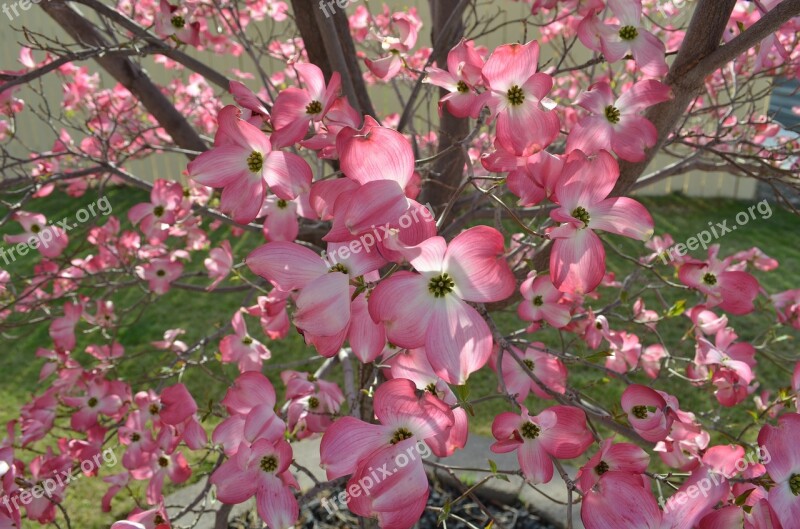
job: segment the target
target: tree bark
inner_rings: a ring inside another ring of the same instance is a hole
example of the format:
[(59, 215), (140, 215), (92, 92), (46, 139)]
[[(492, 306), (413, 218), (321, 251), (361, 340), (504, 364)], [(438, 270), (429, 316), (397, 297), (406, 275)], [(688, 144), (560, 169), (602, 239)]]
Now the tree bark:
[[(440, 69), (445, 67), (449, 50), (457, 44), (464, 34), (463, 14), (466, 5), (458, 0), (429, 0), (432, 22), (431, 41), (440, 45), (434, 49), (434, 59)], [(458, 149), (436, 160), (430, 170), (430, 180), (421, 193), (420, 200), (423, 204), (430, 203), (437, 211), (452, 198), (452, 193), (460, 184), (463, 178), (465, 158), (463, 149)], [(455, 118), (445, 107), (439, 123), (437, 153), (441, 153), (467, 136), (470, 129), (469, 119)], [(448, 91), (440, 88), (439, 93), (440, 97), (447, 95)], [(457, 19), (448, 26), (446, 25), (451, 15)]]
[(348, 18), (344, 10), (338, 8), (335, 2), (324, 11), (314, 0), (291, 0), (296, 23), (302, 37), (310, 61), (320, 67), (326, 79), (330, 80), (333, 72), (339, 72), (342, 77), (342, 90), (350, 103), (359, 113), (375, 116), (375, 112), (365, 85), (350, 31)]

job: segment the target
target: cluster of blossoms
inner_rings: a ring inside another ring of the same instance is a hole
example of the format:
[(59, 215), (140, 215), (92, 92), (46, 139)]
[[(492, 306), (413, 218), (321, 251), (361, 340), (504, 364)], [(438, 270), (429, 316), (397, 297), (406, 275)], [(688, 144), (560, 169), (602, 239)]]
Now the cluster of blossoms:
[[(349, 18), (352, 39), (363, 46), (368, 82), (427, 82), (449, 93), (437, 100), (440, 113), (490, 126), (465, 140), (467, 178), (457, 196), (472, 184), (476, 200), (493, 199), (519, 223), (484, 225), (472, 219), (446, 224), (457, 195), (436, 221), (421, 197), (428, 179), (419, 152), (434, 140), (396, 131), (398, 116), (364, 116), (343, 93), (347, 80), (308, 61), (295, 41), (269, 43), (273, 56), (292, 56), (269, 83), (288, 85), (272, 96), (273, 85), (257, 93), (235, 80), (219, 99), (199, 73), (170, 86), (175, 105), (199, 131), (214, 135), (213, 146), (187, 164), (187, 183), (155, 178), (148, 200), (131, 206), (125, 218), (110, 217), (79, 240), (27, 205), (8, 217), (20, 227), (4, 241), (35, 246), (41, 258), (21, 289), (0, 269), (0, 322), (31, 314), (49, 322), (51, 346), (38, 349), (44, 390), (23, 406), (0, 443), (0, 492), (12, 501), (0, 504), (0, 528), (20, 528), (22, 516), (45, 525), (55, 520), (68, 484), (32, 501), (15, 504), (30, 489), (99, 454), (111, 438), (123, 449), (120, 472), (102, 477), (109, 484), (101, 506), (108, 512), (116, 495), (141, 481), (144, 502), (111, 529), (170, 529), (163, 487), (190, 479), (192, 458), (215, 453), (219, 461), (207, 477), (221, 503), (240, 504), (254, 497), (257, 512), (271, 529), (292, 528), (301, 514), (292, 443), (321, 436), (320, 463), (331, 483), (348, 476), (348, 490), (405, 454), (408, 463), (346, 502), (349, 510), (388, 529), (409, 529), (420, 519), (430, 497), (423, 458), (409, 456), (421, 445), (443, 459), (466, 446), (473, 407), (464, 390), (478, 371), (494, 370), (505, 410), (492, 419), (493, 453), (517, 452), (519, 475), (533, 485), (551, 482), (562, 459), (581, 467), (567, 486), (581, 497), (581, 515), (588, 529), (726, 527), (791, 529), (800, 511), (799, 362), (788, 390), (758, 392), (759, 345), (739, 338), (733, 318), (775, 309), (767, 325), (800, 329), (800, 289), (768, 295), (755, 276), (779, 265), (758, 248), (725, 256), (716, 244), (705, 258), (680, 257), (662, 266), (658, 257), (673, 244), (668, 234), (653, 238), (654, 221), (641, 202), (615, 194), (623, 164), (643, 162), (660, 136), (643, 112), (672, 98), (665, 51), (681, 45), (683, 31), (651, 27), (642, 0), (530, 0), (532, 13), (559, 16), (540, 36), (544, 44), (561, 31), (603, 57), (609, 69), (591, 78), (578, 67), (572, 77), (553, 66), (541, 69), (538, 40), (486, 49), (464, 39), (450, 50), (445, 64), (431, 65), (431, 49), (416, 49), (422, 22), (415, 10), (374, 14), (360, 5)], [(34, 157), (35, 200), (63, 188), (48, 176), (79, 170), (84, 159), (104, 159), (104, 169), (87, 177), (65, 178), (64, 191), (79, 198), (97, 186), (131, 181), (116, 165), (170, 141), (128, 89), (100, 90), (98, 75), (68, 63), (60, 66), (66, 110), (85, 113), (92, 135), (76, 141), (65, 128), (51, 150)], [(171, 329), (146, 348), (170, 365), (148, 382), (120, 376), (120, 366), (137, 358), (123, 347), (133, 307), (112, 292), (125, 276), (149, 302), (159, 303), (180, 288), (206, 295), (242, 290), (254, 294), (194, 346), (182, 341), (183, 329)], [(270, 0), (249, 1), (246, 13), (229, 4), (120, 2), (117, 8), (170, 45), (239, 56), (246, 47), (220, 33), (218, 24), (286, 20), (287, 4)], [(676, 395), (638, 382), (660, 381), (673, 376), (727, 410), (751, 401), (760, 414), (758, 439), (730, 436), (734, 443), (712, 443), (719, 420), (681, 408)], [(630, 261), (685, 298), (673, 305), (636, 289), (636, 273), (622, 281), (606, 268), (607, 234), (644, 242), (652, 253)], [(626, 384), (613, 411), (602, 410), (568, 382), (579, 365)], [(295, 328), (322, 366), (313, 373), (274, 367), (273, 354)], [(762, 70), (792, 62), (793, 20), (746, 58)], [(706, 493), (662, 511), (651, 488), (654, 481), (684, 492), (714, 478)], [(189, 379), (172, 380), (189, 372), (211, 373), (228, 387), (223, 399), (210, 394), (207, 408)], [(752, 24), (777, 2), (761, 1), (759, 7), (735, 10), (732, 34)], [(739, 469), (737, 463), (755, 441), (775, 457)], [(25, 105), (9, 91), (0, 92), (0, 117), (22, 113)], [(496, 304), (516, 311), (513, 333), (493, 320)], [(686, 333), (674, 349), (662, 339), (661, 328), (682, 323)], [(50, 64), (26, 51), (20, 58), (27, 71)], [(237, 238), (247, 230), (262, 238), (256, 248), (239, 246)], [(727, 121), (723, 139), (733, 141), (747, 126)], [(344, 392), (330, 371), (338, 362), (346, 366)], [(47, 446), (31, 462), (20, 458), (37, 443)], [(520, 221), (515, 211), (537, 212), (536, 225)], [(707, 81), (713, 93), (726, 81), (719, 71)], [(668, 473), (648, 471), (651, 458), (648, 447)], [(560, 348), (548, 341), (552, 329), (562, 338)], [(12, 128), (0, 119), (0, 141)], [(357, 362), (361, 387), (353, 382), (353, 361)], [(672, 472), (691, 474), (677, 485)], [(272, 384), (286, 386), (282, 402)], [(191, 269), (198, 254), (204, 269)], [(660, 300), (664, 311), (646, 307)], [(162, 56), (166, 68), (181, 68)], [(204, 354), (210, 343), (220, 354)], [(708, 106), (718, 112), (715, 93)], [(336, 174), (322, 174), (327, 162)]]

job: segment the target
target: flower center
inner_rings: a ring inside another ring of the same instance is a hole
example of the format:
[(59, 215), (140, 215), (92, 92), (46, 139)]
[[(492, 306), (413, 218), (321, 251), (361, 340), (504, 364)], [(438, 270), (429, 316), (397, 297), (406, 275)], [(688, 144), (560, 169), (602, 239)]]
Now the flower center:
[(400, 442), (411, 438), (414, 435), (407, 429), (402, 427), (395, 431), (390, 442), (390, 444), (394, 445)]
[(615, 124), (619, 123), (621, 115), (620, 110), (612, 105), (608, 105), (605, 109), (605, 115), (607, 119), (610, 123)]
[(348, 269), (341, 263), (337, 263), (337, 264), (333, 266), (329, 269), (329, 273), (332, 272), (340, 272), (344, 274), (348, 274)]
[(717, 279), (715, 275), (711, 273), (706, 273), (703, 277), (702, 281), (707, 285), (711, 286), (716, 285), (717, 281)]
[(154, 403), (149, 406), (149, 412), (154, 415), (159, 413), (160, 409), (159, 405)]
[(629, 25), (622, 27), (619, 31), (620, 38), (626, 41), (630, 41), (636, 39), (638, 36), (638, 31), (636, 27)]
[(169, 464), (169, 459), (165, 456), (160, 456), (158, 460), (158, 462), (159, 466), (163, 468), (168, 466)]
[(172, 26), (177, 29), (182, 29), (184, 28), (186, 23), (185, 19), (181, 16), (179, 15), (175, 15), (177, 16), (172, 17), (171, 22)]
[(153, 210), (153, 213), (155, 217), (160, 217), (165, 213), (165, 209), (164, 207), (159, 205), (160, 206), (156, 206)]
[(277, 207), (281, 209), (285, 209), (288, 205), (288, 203), (286, 200), (282, 199), (278, 199), (277, 204), (276, 202)]
[(528, 369), (532, 371), (534, 370), (535, 364), (533, 361), (534, 360), (526, 359), (522, 361)]
[(268, 473), (272, 473), (276, 471), (278, 467), (278, 459), (273, 455), (265, 456), (261, 459), (260, 463), (260, 467), (263, 471)]
[(245, 336), (241, 341), (242, 344), (248, 346), (252, 344), (253, 343), (253, 339), (250, 337), (249, 336)]
[(443, 297), (447, 294), (453, 291), (455, 284), (449, 273), (442, 273), (442, 274), (431, 279), (428, 286), (429, 292), (438, 298)]
[(459, 81), (457, 84), (457, 88), (458, 92), (462, 93), (466, 93), (469, 92), (469, 86), (463, 81)]
[(646, 406), (642, 405), (638, 405), (638, 406), (633, 407), (631, 411), (632, 411), (633, 415), (639, 419), (646, 419), (648, 414), (648, 411)]
[(540, 295), (536, 295), (532, 301), (534, 306), (542, 306), (543, 304), (543, 297)]
[(33, 225), (31, 228), (31, 232), (35, 234), (40, 232), (41, 231), (41, 227), (38, 225)]
[(314, 100), (306, 106), (306, 113), (311, 115), (314, 114), (318, 114), (322, 112), (323, 108), (321, 102)]
[(507, 91), (507, 96), (509, 103), (513, 106), (518, 106), (522, 104), (525, 99), (525, 95), (522, 89), (518, 85), (514, 85)]
[(584, 223), (584, 227), (587, 227), (590, 221), (590, 216), (587, 210), (581, 206), (577, 206), (571, 213), (572, 217), (581, 221)]
[(95, 407), (98, 403), (98, 399), (94, 397), (91, 397), (88, 401), (87, 403), (89, 407)]
[(800, 495), (800, 475), (794, 473), (790, 478), (789, 483), (792, 494), (796, 496)]
[(433, 383), (430, 383), (425, 387), (425, 391), (430, 392), (428, 393), (435, 394), (436, 392), (436, 384), (432, 382)]
[(135, 432), (131, 434), (130, 440), (133, 442), (138, 442), (141, 438), (140, 434), (136, 432)]
[(319, 407), (320, 403), (318, 398), (314, 397), (310, 397), (308, 403), (309, 408), (311, 409), (315, 409)]
[(530, 421), (521, 426), (521, 435), (525, 438), (533, 440), (537, 438), (540, 433), (540, 429), (537, 425)]
[(165, 523), (165, 519), (160, 514), (156, 514), (153, 521), (157, 525), (163, 524)]
[(163, 270), (159, 270), (156, 272), (156, 276), (160, 277), (164, 277), (166, 274), (167, 273)]
[(248, 157), (247, 162), (249, 170), (253, 173), (259, 173), (263, 168), (264, 163), (264, 159), (263, 154), (257, 151), (253, 151)]
[(609, 466), (606, 462), (601, 460), (594, 468), (595, 472), (599, 475), (603, 475), (605, 473), (609, 471)]

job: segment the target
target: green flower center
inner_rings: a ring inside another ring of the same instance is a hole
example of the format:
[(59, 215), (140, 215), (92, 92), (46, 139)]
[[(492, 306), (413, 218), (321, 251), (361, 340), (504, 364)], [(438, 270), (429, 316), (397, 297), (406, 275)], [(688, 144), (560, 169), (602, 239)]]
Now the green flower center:
[(706, 273), (703, 277), (702, 281), (707, 285), (711, 286), (716, 285), (717, 281), (717, 279), (715, 275), (711, 273)]
[(400, 442), (411, 438), (414, 435), (407, 429), (402, 427), (395, 431), (390, 442), (390, 444), (394, 445)]
[(265, 456), (261, 459), (260, 463), (260, 467), (264, 472), (271, 473), (275, 472), (278, 468), (278, 459), (273, 455)]
[(318, 398), (314, 397), (310, 397), (308, 403), (309, 408), (311, 409), (315, 409), (319, 407), (320, 403)]
[(790, 488), (793, 495), (796, 496), (800, 495), (800, 475), (794, 474), (790, 477), (789, 482)]
[(341, 263), (337, 263), (337, 264), (333, 266), (329, 269), (329, 273), (334, 272), (340, 272), (344, 274), (348, 274), (348, 269)]
[(149, 406), (149, 412), (154, 415), (159, 413), (160, 409), (158, 404), (157, 404), (154, 403)]
[(41, 227), (38, 225), (33, 225), (31, 228), (31, 232), (35, 234), (39, 233), (41, 231)]
[(277, 204), (276, 202), (277, 207), (281, 209), (285, 209), (288, 205), (288, 203), (286, 200), (282, 199), (278, 199)]
[(164, 277), (166, 275), (166, 271), (164, 270), (159, 270), (156, 272), (156, 276), (160, 277)]
[(543, 301), (543, 297), (540, 295), (538, 295), (534, 297), (532, 301), (534, 306), (542, 306), (544, 302)]
[(251, 337), (247, 336), (246, 336), (242, 339), (241, 343), (244, 345), (248, 346), (252, 344), (253, 343), (253, 339)]
[(159, 205), (160, 206), (156, 206), (153, 210), (153, 213), (155, 217), (160, 217), (165, 213), (165, 209), (164, 207)]
[(317, 114), (321, 113), (323, 109), (321, 102), (314, 100), (306, 106), (306, 113), (310, 115)]
[(621, 116), (620, 110), (612, 105), (608, 105), (605, 109), (605, 115), (607, 119), (610, 123), (615, 124), (619, 123)]
[(157, 526), (166, 522), (164, 518), (160, 514), (156, 514), (154, 518), (154, 522), (156, 525)]
[(646, 419), (648, 415), (648, 410), (646, 406), (642, 405), (638, 405), (638, 406), (633, 407), (631, 411), (632, 411), (633, 415), (639, 419)]
[(257, 151), (253, 151), (248, 157), (247, 162), (249, 170), (253, 173), (259, 173), (263, 168), (264, 163), (264, 159), (263, 154)]
[(636, 39), (638, 36), (638, 31), (636, 27), (628, 25), (629, 26), (624, 26), (619, 30), (619, 34), (620, 38), (626, 41), (630, 41)]
[(428, 393), (435, 394), (436, 392), (436, 384), (432, 382), (433, 383), (430, 383), (425, 387), (425, 391), (430, 392)]
[(537, 438), (540, 433), (540, 429), (537, 425), (532, 422), (528, 421), (521, 427), (521, 434), (524, 438), (533, 440)]
[(534, 370), (535, 364), (533, 361), (534, 360), (526, 359), (522, 361), (528, 369), (532, 371)]
[(590, 216), (587, 210), (581, 206), (576, 207), (571, 213), (572, 217), (581, 221), (584, 223), (584, 227), (587, 227), (590, 221)]
[(431, 279), (428, 286), (429, 292), (438, 298), (443, 297), (454, 290), (455, 284), (449, 273), (442, 273), (442, 274)]
[(98, 403), (98, 399), (94, 397), (91, 397), (88, 401), (87, 403), (89, 407), (95, 407)]
[(514, 85), (507, 91), (507, 96), (509, 103), (513, 106), (518, 106), (522, 104), (525, 99), (525, 95), (522, 89), (518, 85)]
[(182, 29), (184, 28), (186, 23), (185, 19), (181, 16), (179, 15), (175, 15), (177, 16), (172, 17), (171, 22), (172, 26), (177, 29)]
[(458, 92), (463, 93), (468, 93), (470, 89), (468, 85), (463, 81), (459, 81), (457, 84), (457, 88)]
[(595, 472), (599, 475), (602, 475), (609, 471), (609, 466), (606, 462), (601, 460), (594, 468)]
[(159, 466), (163, 468), (169, 466), (169, 459), (165, 456), (160, 456), (158, 460), (158, 462)]
[(138, 442), (141, 438), (140, 434), (135, 432), (133, 433), (132, 433), (130, 438), (132, 442)]

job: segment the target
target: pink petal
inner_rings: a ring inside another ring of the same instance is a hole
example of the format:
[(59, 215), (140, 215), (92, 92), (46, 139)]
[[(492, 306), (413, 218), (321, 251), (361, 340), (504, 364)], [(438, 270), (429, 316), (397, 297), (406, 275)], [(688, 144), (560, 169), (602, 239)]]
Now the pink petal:
[(612, 148), (617, 155), (622, 159), (627, 161), (636, 162), (645, 160), (645, 150), (654, 146), (657, 142), (658, 134), (654, 125), (643, 116), (633, 115), (623, 115), (614, 129), (614, 133), (611, 139)]
[(334, 422), (328, 429), (323, 436), (320, 448), (320, 465), (326, 469), (328, 479), (335, 479), (342, 476), (354, 473), (359, 462), (370, 454), (388, 445), (392, 432), (389, 428), (379, 425), (369, 424), (352, 417), (342, 417)]
[(665, 59), (666, 51), (664, 42), (659, 39), (649, 32), (639, 28), (639, 36), (631, 43), (631, 50), (637, 65), (645, 75), (656, 77), (664, 76), (668, 73), (669, 69)]
[(264, 178), (272, 191), (280, 198), (287, 200), (292, 200), (311, 189), (312, 173), (307, 161), (295, 154), (279, 151), (273, 151), (266, 155), (263, 172)]
[(315, 279), (327, 273), (327, 268), (323, 259), (311, 250), (295, 243), (278, 241), (265, 244), (252, 252), (246, 259), (247, 266), (256, 274), (266, 279), (282, 290), (287, 291), (301, 289)]
[(463, 385), (471, 374), (485, 365), (491, 355), (492, 339), (489, 327), (476, 310), (455, 296), (449, 295), (443, 298), (436, 299), (430, 318), (425, 344), (429, 360), (437, 375), (450, 384)]
[(401, 271), (394, 274), (389, 278), (381, 282), (373, 291), (369, 299), (369, 311), (373, 321), (384, 322), (388, 341), (395, 345), (404, 348), (412, 348), (424, 346), (430, 317), (435, 305), (435, 298), (429, 293), (427, 283), (424, 277), (410, 272)]
[(554, 467), (549, 455), (538, 441), (527, 441), (521, 444), (518, 451), (518, 459), (521, 469), (526, 480), (534, 484), (538, 484), (549, 483), (553, 477)]
[(567, 239), (556, 239), (553, 244), (550, 260), (551, 279), (556, 287), (563, 292), (580, 293), (592, 292), (600, 283), (605, 273), (605, 251), (599, 238), (589, 229), (581, 229), (576, 231), (574, 237)]
[(299, 516), (299, 507), (295, 497), (290, 488), (284, 485), (280, 479), (275, 474), (261, 478), (261, 484), (256, 494), (256, 505), (259, 515), (267, 524), (270, 529), (288, 529), (293, 527)]
[(474, 302), (491, 302), (503, 300), (512, 294), (516, 288), (516, 281), (504, 257), (505, 250), (503, 237), (496, 229), (486, 226), (476, 226), (461, 233), (452, 240), (444, 257), (443, 270), (453, 276), (455, 283), (455, 293), (464, 300)]
[(497, 47), (487, 61), (482, 70), (482, 74), (486, 84), (496, 91), (505, 92), (514, 85), (521, 86), (537, 69), (539, 54), (539, 44), (534, 40), (524, 45), (518, 44), (508, 44)]
[(342, 171), (350, 178), (362, 184), (377, 180), (395, 180), (403, 190), (410, 180), (413, 173), (415, 164), (413, 151), (407, 139), (401, 134), (396, 131), (382, 127), (373, 127), (367, 132), (346, 128), (341, 131), (337, 137), (337, 147), (340, 157)]
[(294, 323), (299, 329), (316, 336), (330, 336), (338, 334), (346, 327), (350, 320), (349, 275), (339, 272), (332, 272), (320, 276), (309, 283), (303, 288), (296, 300), (297, 309), (294, 315)]
[(591, 218), (590, 225), (592, 229), (597, 229), (640, 240), (645, 241), (652, 237), (654, 230), (654, 222), (648, 211), (641, 203), (626, 197), (616, 197), (607, 199), (588, 209)]

